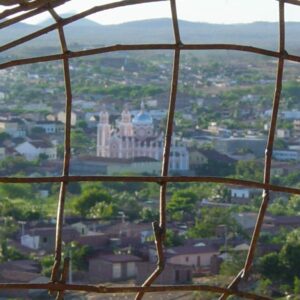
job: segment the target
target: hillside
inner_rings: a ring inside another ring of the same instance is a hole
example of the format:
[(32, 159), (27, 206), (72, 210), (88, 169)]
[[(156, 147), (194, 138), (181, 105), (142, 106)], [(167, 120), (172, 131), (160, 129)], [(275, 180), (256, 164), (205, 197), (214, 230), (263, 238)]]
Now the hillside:
[[(64, 27), (69, 45), (76, 44), (82, 45), (86, 47), (112, 44), (117, 43), (168, 43), (173, 42), (173, 35), (171, 21), (170, 19), (158, 19), (130, 22), (117, 25), (101, 25), (95, 22), (84, 19)], [(277, 49), (278, 37), (278, 23), (258, 22), (247, 24), (236, 24), (226, 25), (202, 23), (196, 23), (185, 21), (180, 21), (180, 29), (183, 42), (188, 43), (234, 43), (250, 45), (272, 49)], [(3, 44), (13, 39), (11, 37), (17, 38), (40, 29), (44, 26), (51, 24), (50, 20), (38, 25), (30, 25), (21, 23), (2, 30), (0, 37), (0, 43)], [(288, 22), (286, 25), (286, 33), (287, 49), (294, 51), (300, 48), (297, 43), (300, 30), (300, 23), (296, 22)], [(57, 32), (53, 32), (26, 44), (26, 47), (32, 46), (36, 48), (54, 46), (58, 41)]]

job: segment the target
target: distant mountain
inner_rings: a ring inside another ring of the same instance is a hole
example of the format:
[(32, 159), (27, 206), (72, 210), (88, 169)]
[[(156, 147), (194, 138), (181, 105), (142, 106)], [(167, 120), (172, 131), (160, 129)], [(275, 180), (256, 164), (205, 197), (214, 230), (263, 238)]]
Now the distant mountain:
[[(87, 19), (83, 19), (64, 27), (69, 45), (75, 44), (86, 47), (115, 44), (116, 43), (170, 43), (174, 42), (172, 24), (171, 19), (156, 19), (130, 22), (117, 25), (102, 25)], [(230, 43), (250, 45), (272, 49), (278, 49), (278, 23), (258, 22), (247, 24), (236, 24), (226, 25), (190, 22), (186, 21), (179, 22), (182, 39), (184, 43)], [(54, 23), (48, 20), (38, 25), (30, 25), (22, 23), (14, 25), (1, 31), (0, 42), (2, 44), (12, 40), (12, 37), (17, 38), (42, 28), (52, 23)], [(300, 23), (296, 22), (286, 22), (286, 41), (288, 50), (300, 50), (300, 45), (299, 35), (300, 33)], [(31, 46), (37, 48), (55, 46), (59, 47), (57, 32), (52, 32), (26, 44), (26, 47)]]

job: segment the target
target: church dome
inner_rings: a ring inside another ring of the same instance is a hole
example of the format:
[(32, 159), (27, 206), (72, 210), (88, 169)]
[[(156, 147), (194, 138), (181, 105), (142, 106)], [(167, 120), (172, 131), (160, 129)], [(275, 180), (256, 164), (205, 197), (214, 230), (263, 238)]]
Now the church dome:
[(140, 112), (133, 118), (132, 123), (137, 125), (141, 124), (139, 125), (151, 125), (153, 122), (153, 120), (150, 114), (143, 111)]
[(146, 112), (145, 111), (144, 103), (142, 100), (141, 105), (141, 109), (139, 113), (133, 118), (132, 123), (136, 125), (151, 125), (153, 124), (153, 120), (150, 114)]

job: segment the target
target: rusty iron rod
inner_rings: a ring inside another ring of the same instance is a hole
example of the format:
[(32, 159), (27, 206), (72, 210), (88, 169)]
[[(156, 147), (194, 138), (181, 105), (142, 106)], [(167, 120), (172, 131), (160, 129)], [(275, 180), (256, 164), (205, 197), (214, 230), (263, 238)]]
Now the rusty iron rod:
[[(56, 61), (62, 59), (66, 57), (70, 58), (74, 58), (94, 55), (112, 52), (122, 51), (155, 50), (175, 50), (177, 46), (174, 44), (136, 44), (134, 45), (119, 44), (115, 45), (102, 47), (79, 51), (68, 51), (67, 53), (59, 54), (55, 54), (44, 56), (26, 58), (13, 60), (0, 64), (0, 69), (3, 69), (16, 66), (36, 63), (43, 62)], [(180, 47), (182, 51), (187, 50), (191, 51), (212, 50), (225, 50), (240, 51), (250, 53), (258, 54), (271, 57), (278, 58), (283, 57), (287, 60), (296, 62), (300, 62), (300, 56), (288, 54), (287, 52), (282, 53), (275, 51), (268, 50), (261, 48), (250, 46), (245, 45), (225, 44), (181, 44)]]
[(36, 177), (0, 177), (0, 183), (10, 183), (14, 184), (25, 183), (31, 184), (36, 183), (50, 183), (73, 182), (85, 182), (89, 181), (94, 182), (140, 182), (151, 182), (161, 184), (164, 182), (171, 183), (184, 183), (188, 182), (197, 183), (215, 183), (227, 185), (232, 185), (243, 186), (251, 188), (262, 189), (267, 189), (276, 192), (281, 192), (295, 194), (300, 195), (300, 188), (295, 188), (289, 187), (270, 184), (266, 184), (259, 182), (240, 179), (231, 178), (215, 177), (203, 177), (201, 176), (197, 177), (193, 176), (189, 177), (185, 176), (120, 176), (90, 176), (74, 176)]
[[(285, 48), (285, 38), (284, 3), (300, 5), (300, 0), (279, 0), (280, 30), (279, 52), (246, 45), (224, 44), (182, 44), (180, 37), (180, 33), (176, 7), (176, 0), (170, 0), (175, 44), (151, 44), (115, 45), (73, 52), (68, 50), (63, 28), (66, 25), (98, 12), (120, 7), (137, 4), (158, 2), (167, 0), (125, 0), (94, 7), (64, 19), (58, 16), (53, 8), (70, 0), (60, 0), (52, 1), (42, 0), (8, 9), (0, 13), (0, 19), (23, 11), (27, 12), (8, 19), (0, 23), (0, 28), (6, 27), (38, 14), (48, 9), (56, 22), (51, 25), (1, 46), (0, 52), (10, 49), (57, 29), (59, 34), (62, 53), (52, 55), (14, 60), (0, 64), (0, 69), (41, 62), (63, 60), (66, 97), (65, 150), (62, 176), (54, 177), (21, 178), (17, 177), (0, 177), (0, 183), (39, 183), (46, 182), (61, 183), (57, 214), (55, 261), (52, 271), (51, 282), (47, 284), (0, 284), (0, 289), (46, 289), (57, 292), (57, 299), (62, 299), (66, 290), (83, 291), (103, 293), (123, 292), (127, 293), (138, 292), (136, 299), (141, 299), (145, 292), (180, 291), (209, 291), (222, 294), (221, 299), (226, 299), (230, 294), (251, 299), (270, 299), (265, 297), (243, 292), (237, 290), (240, 280), (247, 276), (251, 268), (259, 235), (269, 201), (269, 192), (273, 191), (300, 194), (300, 189), (280, 186), (270, 184), (272, 155), (278, 111), (281, 93), (284, 65), (285, 60), (300, 62), (300, 56), (288, 54)], [(273, 108), (265, 158), (264, 177), (264, 183), (231, 178), (168, 176), (170, 154), (179, 71), (180, 52), (188, 50), (229, 50), (240, 51), (278, 58), (277, 76), (273, 104)], [(70, 141), (71, 127), (72, 94), (69, 64), (69, 59), (74, 58), (117, 51), (133, 51), (136, 50), (174, 50), (173, 72), (171, 88), (161, 176), (154, 177), (150, 176), (69, 176), (71, 149)], [(68, 182), (97, 181), (105, 182), (109, 181), (138, 182), (157, 182), (160, 186), (160, 216), (159, 223), (154, 221), (153, 226), (158, 257), (158, 264), (156, 270), (152, 273), (141, 287), (113, 287), (82, 285), (69, 285), (65, 283), (68, 266), (68, 260), (64, 260), (63, 273), (58, 281), (62, 250), (62, 232), (65, 196)], [(172, 182), (208, 182), (233, 185), (264, 189), (263, 198), (244, 268), (240, 272), (227, 288), (197, 285), (179, 286), (150, 286), (163, 270), (165, 262), (163, 250), (163, 245), (166, 226), (166, 200), (167, 184)]]
[[(66, 179), (69, 175), (69, 171), (71, 155), (71, 147), (70, 143), (71, 129), (71, 120), (72, 98), (72, 94), (69, 63), (69, 58), (65, 57), (63, 60), (63, 67), (65, 86), (66, 97), (65, 110), (65, 136), (64, 145), (65, 147), (64, 152), (63, 175)], [(51, 281), (57, 282), (59, 277), (59, 270), (61, 262), (62, 248), (62, 235), (64, 212), (64, 208), (68, 181), (62, 182), (61, 183), (58, 206), (57, 211), (56, 232), (55, 245), (55, 259), (51, 275)], [(49, 11), (54, 19), (58, 25), (58, 32), (63, 53), (67, 53), (68, 50), (63, 27), (60, 23), (60, 18), (52, 7)], [(62, 296), (60, 294), (56, 297), (60, 298)]]
[[(269, 131), (268, 139), (265, 154), (264, 181), (265, 185), (270, 183), (271, 174), (272, 154), (275, 136), (276, 126), (278, 115), (281, 92), (282, 88), (282, 84), (284, 67), (284, 56), (279, 57), (277, 69), (277, 76), (275, 89), (273, 101), (273, 106), (271, 120), (271, 125)], [(257, 218), (246, 260), (242, 272), (231, 283), (228, 287), (236, 289), (242, 279), (248, 276), (252, 266), (257, 245), (259, 237), (263, 223), (265, 214), (267, 209), (270, 197), (268, 189), (264, 189), (263, 193), (263, 197), (259, 212)], [(283, 54), (285, 53), (285, 32), (284, 9), (284, 0), (279, 0), (279, 33), (280, 31), (279, 40), (279, 52)], [(224, 293), (219, 299), (224, 300), (228, 298), (228, 293)]]
[[(48, 3), (45, 4), (35, 9), (25, 13), (17, 16), (10, 19), (6, 19), (6, 20), (0, 23), (0, 29), (2, 29), (6, 27), (22, 21), (27, 19), (33, 16), (35, 16), (43, 12), (47, 11), (49, 7)], [(55, 0), (51, 1), (51, 7), (53, 8), (61, 5), (70, 0)]]
[(54, 30), (59, 28), (61, 26), (67, 25), (95, 13), (108, 10), (119, 7), (154, 2), (159, 2), (167, 0), (124, 0), (122, 1), (96, 6), (92, 8), (67, 18), (61, 19), (60, 21), (53, 24), (45, 27), (30, 34), (24, 36), (11, 42), (9, 42), (4, 45), (0, 47), (0, 52), (10, 49), (24, 43), (41, 36)]
[[(170, 156), (172, 141), (173, 127), (175, 110), (177, 93), (178, 82), (180, 62), (180, 35), (175, 0), (170, 1), (172, 15), (173, 27), (176, 46), (174, 56), (172, 78), (168, 112), (163, 157), (161, 175), (168, 176)], [(166, 202), (167, 182), (162, 182), (160, 188), (159, 225), (154, 222), (155, 240), (158, 260), (157, 267), (151, 275), (145, 281), (142, 286), (151, 286), (163, 271), (165, 264), (165, 258), (163, 249), (166, 231)], [(140, 291), (136, 296), (135, 300), (140, 300), (144, 297), (144, 292)]]
[(32, 290), (41, 289), (57, 291), (62, 291), (66, 290), (71, 291), (80, 291), (85, 292), (106, 294), (117, 293), (134, 293), (140, 291), (151, 293), (165, 292), (196, 291), (202, 291), (216, 293), (220, 294), (221, 293), (227, 292), (231, 295), (235, 295), (246, 299), (261, 300), (271, 300), (271, 298), (264, 296), (257, 295), (252, 293), (241, 291), (237, 291), (232, 289), (228, 289), (223, 287), (207, 285), (158, 285), (146, 287), (132, 286), (114, 286), (92, 285), (65, 284), (58, 282), (56, 283), (51, 282), (47, 283), (0, 283), (0, 289), (10, 290), (13, 289), (34, 289)]

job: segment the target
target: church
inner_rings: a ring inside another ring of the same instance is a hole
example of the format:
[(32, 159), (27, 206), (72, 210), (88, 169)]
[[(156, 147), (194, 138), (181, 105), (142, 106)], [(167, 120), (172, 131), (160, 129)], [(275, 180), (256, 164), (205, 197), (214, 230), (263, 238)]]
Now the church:
[[(109, 123), (109, 114), (104, 106), (99, 116), (99, 123), (97, 127), (97, 156), (107, 158), (131, 159), (140, 158), (151, 158), (162, 162), (164, 143), (164, 133), (161, 131), (155, 128), (153, 119), (151, 116), (145, 109), (144, 103), (142, 101), (140, 110), (133, 118), (126, 105), (121, 114), (121, 118), (116, 121), (116, 125), (114, 126)], [(186, 146), (176, 138), (173, 133), (169, 167), (169, 171), (189, 171), (189, 154)]]

